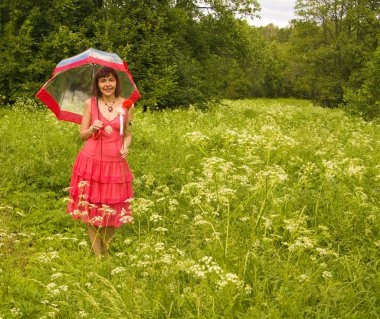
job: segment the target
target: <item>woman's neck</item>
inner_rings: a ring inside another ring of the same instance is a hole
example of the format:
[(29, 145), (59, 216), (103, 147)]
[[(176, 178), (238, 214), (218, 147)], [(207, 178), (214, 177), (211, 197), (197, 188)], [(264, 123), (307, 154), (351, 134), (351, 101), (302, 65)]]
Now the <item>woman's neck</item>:
[(109, 97), (102, 96), (101, 98), (103, 102), (107, 103), (111, 103), (115, 101), (116, 99), (117, 98), (113, 95), (114, 96), (107, 96)]

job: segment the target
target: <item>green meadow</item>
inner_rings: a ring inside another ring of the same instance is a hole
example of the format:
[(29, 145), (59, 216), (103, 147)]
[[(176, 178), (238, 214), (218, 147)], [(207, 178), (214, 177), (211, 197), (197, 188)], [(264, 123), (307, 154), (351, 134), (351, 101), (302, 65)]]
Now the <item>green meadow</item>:
[(380, 318), (380, 124), (349, 116), (340, 110), (314, 107), (307, 100), (251, 100), (225, 101), (203, 110), (195, 108), (143, 113), (137, 109), (135, 114), (134, 139), (128, 161), (134, 174), (134, 223), (118, 230), (111, 247), (112, 255), (98, 260), (93, 256), (84, 223), (72, 220), (64, 211), (73, 162), (82, 145), (78, 125), (57, 120), (50, 110), (37, 108), (32, 101), (19, 100), (12, 109), (0, 109), (0, 318), (95, 318), (315, 318)]

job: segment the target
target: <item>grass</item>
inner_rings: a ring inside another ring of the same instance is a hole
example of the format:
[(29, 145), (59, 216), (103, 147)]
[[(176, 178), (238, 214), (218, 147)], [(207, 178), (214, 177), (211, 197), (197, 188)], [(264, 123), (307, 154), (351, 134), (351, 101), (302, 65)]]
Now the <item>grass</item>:
[(379, 234), (380, 126), (375, 123), (368, 123), (337, 110), (315, 108), (308, 101), (259, 99), (255, 100), (226, 101), (205, 111), (190, 109), (136, 114), (133, 147), (129, 156), (129, 163), (135, 176), (134, 223), (119, 230), (113, 242), (111, 257), (98, 260), (93, 257), (83, 223), (72, 221), (65, 213), (64, 189), (69, 184), (74, 157), (82, 146), (76, 125), (59, 121), (47, 110), (39, 110), (29, 101), (19, 101), (15, 109), (0, 109), (1, 166), (0, 175), (0, 318), (317, 318), (379, 318), (379, 260), (380, 238)]

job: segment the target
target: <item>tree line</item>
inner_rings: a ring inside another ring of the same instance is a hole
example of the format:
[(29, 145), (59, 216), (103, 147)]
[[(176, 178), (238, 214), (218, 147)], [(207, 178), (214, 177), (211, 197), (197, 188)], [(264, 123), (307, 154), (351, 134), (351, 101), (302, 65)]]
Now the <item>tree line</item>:
[(296, 17), (287, 28), (279, 28), (273, 25), (262, 27), (250, 26), (243, 17), (255, 18), (259, 13), (259, 3), (255, 0), (210, 0), (206, 1), (176, 0), (2, 0), (0, 7), (0, 93), (3, 103), (12, 103), (19, 97), (32, 97), (47, 80), (56, 65), (60, 60), (77, 54), (91, 47), (117, 53), (126, 60), (143, 97), (139, 103), (146, 109), (158, 109), (201, 104), (214, 99), (227, 98), (232, 99), (262, 97), (294, 97), (311, 99), (317, 104), (329, 107), (342, 106), (369, 119), (380, 115), (380, 46), (380, 2), (376, 0), (298, 0), (295, 7)]

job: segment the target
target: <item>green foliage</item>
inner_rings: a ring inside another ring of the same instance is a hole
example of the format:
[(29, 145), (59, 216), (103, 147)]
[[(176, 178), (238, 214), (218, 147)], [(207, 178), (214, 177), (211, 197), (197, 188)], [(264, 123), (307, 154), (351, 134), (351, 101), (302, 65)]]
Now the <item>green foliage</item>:
[(337, 107), (343, 100), (343, 88), (356, 91), (360, 88), (366, 76), (365, 65), (373, 56), (378, 44), (380, 25), (378, 17), (380, 10), (380, 5), (372, 1), (338, 0), (323, 2), (318, 2), (306, 0), (298, 0), (296, 4), (296, 11), (298, 18), (294, 23), (294, 32), (292, 32), (292, 49), (294, 49), (291, 59), (299, 69), (304, 70), (295, 84), (295, 88), (314, 100), (318, 104), (330, 107)]
[(361, 87), (357, 91), (351, 88), (347, 88), (345, 95), (345, 106), (351, 113), (358, 114), (362, 116), (367, 119), (380, 118), (380, 46), (379, 46), (373, 57), (367, 64), (365, 68), (365, 74), (364, 81)]
[(0, 48), (0, 92), (7, 97), (7, 101), (15, 102), (18, 97), (32, 97), (47, 80), (57, 63), (62, 59), (86, 49), (92, 41), (86, 38), (82, 22), (96, 10), (92, 1), (67, 0), (63, 1), (36, 1), (32, 0), (20, 1), (11, 1), (5, 0), (0, 5), (0, 10), (5, 13), (5, 17), (1, 21), (0, 33), (1, 37)]
[(117, 52), (128, 64), (142, 96), (139, 103), (144, 110), (152, 110), (194, 105), (206, 107), (208, 102), (225, 98), (232, 99), (259, 97), (293, 97), (310, 99), (316, 104), (332, 108), (347, 103), (346, 109), (370, 119), (378, 116), (378, 96), (375, 92), (377, 83), (367, 75), (375, 72), (371, 65), (376, 62), (376, 51), (378, 46), (380, 25), (379, 19), (380, 5), (375, 1), (342, 0), (326, 1), (298, 0), (295, 7), (296, 17), (287, 28), (279, 28), (273, 25), (258, 28), (250, 26), (241, 17), (256, 18), (260, 4), (255, 0), (235, 0), (231, 1), (211, 0), (201, 2), (184, 0), (177, 1), (139, 0), (129, 1), (107, 0), (24, 0), (5, 0), (0, 3), (0, 86), (1, 104), (14, 103), (18, 97), (31, 98), (47, 80), (58, 61), (93, 47), (107, 51)]
[[(251, 60), (244, 43), (245, 37), (241, 35), (242, 28), (233, 15), (235, 13), (252, 15), (257, 9), (257, 1), (232, 1), (226, 2), (214, 1), (208, 3), (216, 15), (205, 15), (193, 1), (179, 1), (175, 4), (171, 1), (83, 1), (73, 0), (42, 2), (28, 0), (21, 4), (29, 9), (23, 12), (10, 1), (4, 2), (0, 7), (6, 18), (1, 20), (0, 69), (0, 92), (12, 103), (20, 96), (33, 96), (48, 78), (54, 67), (60, 60), (81, 52), (91, 46), (107, 51), (115, 51), (128, 61), (132, 74), (144, 98), (139, 103), (146, 109), (160, 109), (169, 107), (188, 106), (195, 103), (203, 104), (212, 98), (242, 96), (234, 91), (250, 84), (246, 80), (241, 81), (240, 70), (244, 70), (243, 64)], [(237, 64), (238, 70), (232, 69)], [(240, 55), (244, 50), (245, 56)]]
[(302, 318), (376, 318), (380, 315), (378, 289), (380, 230), (379, 226), (380, 130), (378, 124), (347, 115), (341, 110), (321, 109), (304, 100), (287, 99), (277, 100), (262, 99), (256, 100), (224, 101), (203, 111), (194, 108), (148, 112), (136, 111), (133, 143), (128, 160), (135, 176), (134, 223), (119, 229), (112, 243), (112, 256), (98, 260), (92, 255), (83, 224), (66, 215), (63, 188), (68, 187), (73, 160), (81, 146), (77, 125), (58, 121), (45, 109), (37, 110), (31, 101), (18, 100), (16, 108), (0, 110), (0, 284), (0, 316), (7, 318)]

